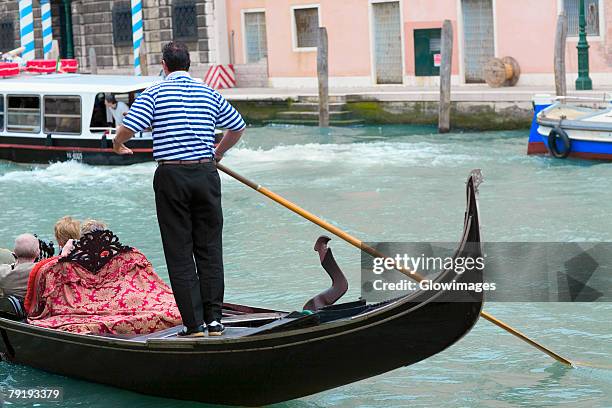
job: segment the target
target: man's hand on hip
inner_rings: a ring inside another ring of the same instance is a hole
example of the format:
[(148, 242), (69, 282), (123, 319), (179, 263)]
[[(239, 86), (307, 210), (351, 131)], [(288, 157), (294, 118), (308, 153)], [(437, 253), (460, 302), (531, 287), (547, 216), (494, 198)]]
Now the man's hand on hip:
[(230, 131), (232, 130), (227, 131), (220, 141), (215, 150), (215, 160), (218, 162), (222, 160), (224, 153), (236, 144), (240, 139), (244, 131), (244, 129), (237, 131)]

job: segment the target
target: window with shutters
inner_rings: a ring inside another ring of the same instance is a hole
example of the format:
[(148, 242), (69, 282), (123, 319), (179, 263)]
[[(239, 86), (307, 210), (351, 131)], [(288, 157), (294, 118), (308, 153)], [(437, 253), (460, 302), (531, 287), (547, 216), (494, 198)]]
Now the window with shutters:
[[(586, 30), (587, 35), (592, 36), (600, 36), (600, 17), (601, 13), (600, 4), (600, 0), (584, 0), (585, 6)], [(564, 9), (568, 20), (568, 36), (579, 36), (579, 16), (580, 0), (563, 0)]]
[(128, 46), (132, 44), (132, 21), (130, 3), (128, 2), (120, 2), (113, 5), (113, 42), (115, 46)]
[(197, 18), (195, 1), (189, 0), (175, 0), (173, 3), (172, 15), (173, 33), (174, 40), (189, 41), (197, 40), (198, 34)]
[(15, 49), (15, 28), (13, 20), (5, 19), (0, 22), (0, 52), (6, 52)]
[(463, 39), (464, 73), (466, 83), (484, 83), (484, 67), (491, 58), (495, 56), (495, 34), (493, 10), (493, 0), (461, 0), (461, 5), (463, 22)]
[(293, 14), (293, 40), (294, 50), (299, 51), (307, 51), (316, 50), (318, 42), (319, 14), (319, 5), (315, 6), (297, 6), (292, 8)]
[(244, 28), (246, 60), (247, 63), (256, 63), (267, 57), (266, 28), (265, 12), (261, 11), (245, 11), (243, 15), (244, 17)]

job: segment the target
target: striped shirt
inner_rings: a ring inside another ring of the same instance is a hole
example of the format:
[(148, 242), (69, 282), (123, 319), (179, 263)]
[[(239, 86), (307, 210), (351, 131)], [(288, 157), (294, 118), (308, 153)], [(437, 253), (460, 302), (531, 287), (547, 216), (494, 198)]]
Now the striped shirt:
[(141, 93), (133, 104), (123, 122), (124, 126), (134, 132), (139, 132), (149, 127), (153, 128), (153, 154), (155, 160), (195, 160), (214, 157), (215, 127), (238, 131), (245, 127), (245, 123), (239, 113), (226, 101), (222, 95), (201, 82), (194, 79), (185, 71), (176, 71), (167, 76), (166, 80), (150, 87)]

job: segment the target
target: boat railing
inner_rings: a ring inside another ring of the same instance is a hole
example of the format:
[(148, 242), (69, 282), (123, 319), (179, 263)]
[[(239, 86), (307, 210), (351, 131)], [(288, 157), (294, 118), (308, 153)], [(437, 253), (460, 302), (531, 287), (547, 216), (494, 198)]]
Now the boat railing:
[[(115, 137), (117, 133), (117, 128), (113, 127), (90, 127), (90, 132), (93, 134), (104, 134), (109, 139), (111, 139)], [(136, 138), (141, 138), (145, 136), (147, 134), (151, 132), (146, 130), (142, 132), (137, 132), (135, 135)]]
[(609, 94), (605, 93), (604, 92), (603, 97), (597, 98), (599, 97), (593, 97), (571, 96), (573, 95), (565, 96), (558, 96), (554, 97), (555, 100), (568, 101), (576, 100), (579, 101), (600, 102), (601, 103), (612, 103), (612, 96)]
[(117, 129), (113, 127), (90, 127), (91, 134), (92, 133), (101, 133), (106, 134), (106, 136), (110, 138), (115, 136), (117, 132)]

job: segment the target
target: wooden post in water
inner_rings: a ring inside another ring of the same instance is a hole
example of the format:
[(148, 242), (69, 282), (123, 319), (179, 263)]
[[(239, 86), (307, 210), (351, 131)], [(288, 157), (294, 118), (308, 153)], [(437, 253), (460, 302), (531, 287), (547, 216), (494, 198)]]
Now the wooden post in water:
[(566, 96), (567, 87), (566, 82), (565, 56), (566, 54), (566, 42), (568, 27), (567, 17), (563, 10), (558, 17), (556, 31), (554, 55), (554, 66), (555, 78), (556, 96)]
[(319, 27), (317, 62), (318, 89), (319, 91), (319, 127), (329, 127), (329, 97), (328, 74), (328, 41), (327, 32), (325, 27)]
[(97, 61), (96, 52), (94, 47), (90, 47), (88, 51), (89, 65), (91, 74), (95, 75), (98, 73), (97, 66)]
[(441, 36), (441, 54), (440, 77), (440, 84), (439, 119), (439, 123), (438, 127), (439, 133), (446, 133), (450, 131), (450, 119), (451, 97), (451, 76), (452, 60), (453, 38), (453, 32), (451, 20), (445, 20), (443, 24)]
[(230, 60), (230, 64), (234, 64), (235, 62), (235, 34), (234, 30), (232, 30), (230, 36), (229, 49), (230, 57), (229, 55)]

